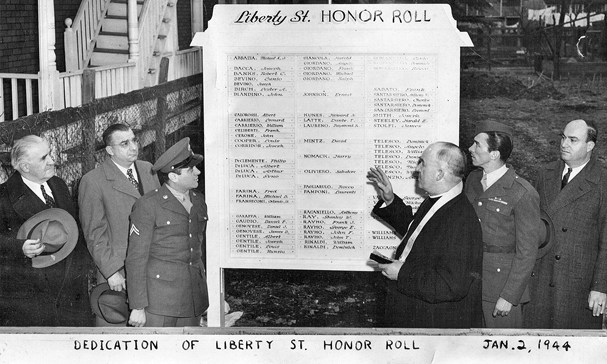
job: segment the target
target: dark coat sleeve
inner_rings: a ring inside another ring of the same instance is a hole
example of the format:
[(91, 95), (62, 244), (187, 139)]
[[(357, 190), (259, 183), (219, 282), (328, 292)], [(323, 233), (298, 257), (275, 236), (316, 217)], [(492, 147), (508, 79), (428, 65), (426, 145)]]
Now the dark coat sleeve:
[(381, 207), (384, 203), (384, 201), (380, 199), (371, 212), (395, 230), (401, 237), (405, 236), (409, 225), (413, 219), (413, 215), (411, 206), (405, 204), (403, 200), (399, 196), (395, 195), (393, 202), (389, 205), (385, 207)]

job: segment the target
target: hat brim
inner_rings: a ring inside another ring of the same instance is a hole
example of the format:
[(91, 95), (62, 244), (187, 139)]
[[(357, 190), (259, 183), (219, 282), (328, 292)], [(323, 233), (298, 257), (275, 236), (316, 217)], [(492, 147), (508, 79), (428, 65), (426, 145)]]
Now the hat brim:
[(43, 268), (51, 266), (65, 259), (74, 249), (78, 241), (78, 226), (73, 216), (63, 209), (57, 208), (50, 208), (42, 211), (25, 221), (21, 226), (17, 234), (17, 239), (27, 239), (32, 229), (41, 222), (47, 220), (60, 222), (64, 227), (68, 234), (67, 241), (59, 250), (51, 254), (38, 256), (32, 258), (32, 267), (37, 268)]
[(190, 161), (184, 165), (179, 167), (180, 168), (187, 168), (195, 166), (199, 164), (203, 160), (203, 156), (199, 154), (193, 154)]
[(539, 245), (538, 250), (537, 259), (539, 259), (546, 255), (551, 249), (554, 243), (556, 232), (554, 225), (551, 218), (545, 210), (541, 209), (540, 213), (540, 217), (543, 224), (544, 229), (540, 235), (543, 238)]
[[(128, 307), (126, 311), (127, 312), (119, 312), (126, 318), (120, 322), (108, 322), (101, 311), (99, 304), (99, 299), (103, 293), (111, 290), (108, 283), (104, 282), (95, 286), (90, 295), (90, 301), (91, 309), (95, 316), (105, 321), (109, 324), (120, 324), (124, 323), (128, 320)], [(126, 303), (126, 294), (124, 290), (119, 293), (124, 296), (125, 308), (129, 306)]]

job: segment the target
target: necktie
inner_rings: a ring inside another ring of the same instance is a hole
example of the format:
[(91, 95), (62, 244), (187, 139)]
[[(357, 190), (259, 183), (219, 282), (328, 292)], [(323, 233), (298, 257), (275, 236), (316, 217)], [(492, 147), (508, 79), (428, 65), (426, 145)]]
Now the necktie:
[(566, 174), (564, 175), (562, 180), (561, 189), (564, 188), (567, 183), (568, 183), (570, 175), (573, 169), (568, 167), (568, 170)]
[(128, 168), (130, 169), (127, 169), (127, 174), (129, 181), (133, 184), (137, 191), (138, 189), (139, 191), (139, 184), (137, 180), (134, 177), (132, 169)]
[(50, 208), (52, 208), (56, 206), (56, 204), (53, 198), (49, 195), (47, 193), (45, 190), (45, 189), (44, 185), (41, 185), (41, 191), (44, 198), (47, 206)]
[(190, 211), (193, 205), (190, 201), (186, 196), (187, 195), (183, 195), (181, 198), (181, 201), (180, 201), (188, 213), (190, 213)]
[(482, 176), (481, 182), (483, 189), (483, 191), (486, 191), (488, 187), (487, 184), (487, 174), (483, 173), (483, 178)]

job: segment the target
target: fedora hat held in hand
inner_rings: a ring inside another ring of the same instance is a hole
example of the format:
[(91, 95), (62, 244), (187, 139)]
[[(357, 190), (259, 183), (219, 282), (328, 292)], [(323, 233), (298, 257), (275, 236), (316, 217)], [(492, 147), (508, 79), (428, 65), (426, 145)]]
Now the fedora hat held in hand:
[(52, 208), (44, 210), (33, 216), (23, 223), (17, 234), (17, 239), (27, 240), (30, 239), (40, 239), (40, 243), (44, 245), (44, 252), (40, 255), (32, 258), (32, 266), (35, 268), (44, 268), (55, 264), (66, 258), (74, 249), (78, 241), (78, 229), (76, 221), (67, 211), (57, 208)]

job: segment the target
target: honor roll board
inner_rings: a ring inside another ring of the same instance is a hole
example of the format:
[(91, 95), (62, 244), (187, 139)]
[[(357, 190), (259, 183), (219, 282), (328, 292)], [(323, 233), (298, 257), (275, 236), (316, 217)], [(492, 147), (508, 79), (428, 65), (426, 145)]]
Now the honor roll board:
[(215, 5), (208, 30), (195, 36), (192, 45), (203, 46), (206, 197), (210, 216), (207, 231), (207, 259), (209, 279), (221, 268), (298, 269), (371, 271), (368, 255), (375, 249), (389, 256), (400, 241), (391, 230), (370, 215), (378, 194), (365, 176), (371, 166), (381, 167), (391, 179), (395, 192), (408, 203), (416, 206), (422, 201), (422, 191), (417, 191), (412, 173), (422, 152), (430, 143), (441, 140), (457, 143), (459, 128), (459, 47), (472, 45), (467, 33), (458, 32), (448, 5), (353, 5)]

